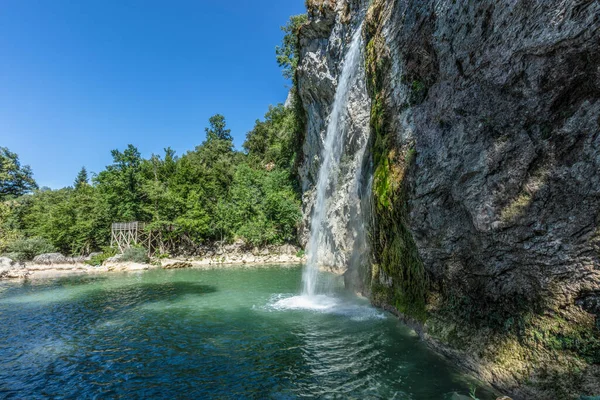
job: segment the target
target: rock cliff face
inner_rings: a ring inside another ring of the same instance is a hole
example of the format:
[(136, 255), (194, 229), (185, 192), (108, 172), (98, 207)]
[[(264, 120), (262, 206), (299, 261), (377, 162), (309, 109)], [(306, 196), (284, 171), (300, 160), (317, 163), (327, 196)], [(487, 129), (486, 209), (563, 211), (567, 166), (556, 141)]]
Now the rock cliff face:
[[(372, 213), (361, 214), (371, 227), (372, 264), (363, 262), (361, 288), (376, 303), (417, 322), (424, 339), (489, 382), (519, 398), (567, 398), (580, 394), (600, 394), (600, 299), (600, 2), (588, 0), (436, 1), (373, 0), (369, 6), (364, 27), (366, 92), (357, 91), (349, 104), (355, 124), (346, 148), (350, 161), (342, 172), (342, 181), (361, 169), (363, 181), (374, 180), (364, 191), (363, 202), (370, 200)], [(321, 140), (347, 41), (368, 2), (335, 3), (310, 1), (310, 23), (302, 29), (298, 87), (308, 120), (302, 170), (306, 215), (310, 214), (311, 190), (318, 167)], [(348, 250), (352, 245), (352, 210), (360, 201), (342, 190), (332, 195), (330, 249), (336, 267), (348, 266)], [(355, 152), (359, 140), (369, 140), (368, 151), (363, 155)]]

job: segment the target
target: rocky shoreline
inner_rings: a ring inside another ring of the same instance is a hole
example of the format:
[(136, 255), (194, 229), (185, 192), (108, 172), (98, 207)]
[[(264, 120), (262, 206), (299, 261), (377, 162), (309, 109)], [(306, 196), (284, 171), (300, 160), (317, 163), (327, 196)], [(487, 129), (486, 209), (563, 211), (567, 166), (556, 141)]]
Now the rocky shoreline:
[(46, 254), (38, 256), (31, 262), (18, 262), (6, 257), (0, 257), (0, 280), (17, 280), (47, 278), (76, 275), (97, 274), (116, 272), (136, 272), (157, 269), (163, 269), (167, 270), (188, 268), (209, 269), (241, 266), (256, 267), (262, 265), (295, 265), (302, 264), (307, 260), (300, 249), (290, 245), (260, 249), (242, 250), (238, 247), (225, 246), (219, 251), (208, 252), (203, 255), (190, 257), (178, 257), (158, 259), (152, 259), (150, 263), (141, 263), (121, 261), (118, 256), (108, 259), (101, 265), (93, 266), (86, 263), (91, 257), (66, 257), (60, 254)]

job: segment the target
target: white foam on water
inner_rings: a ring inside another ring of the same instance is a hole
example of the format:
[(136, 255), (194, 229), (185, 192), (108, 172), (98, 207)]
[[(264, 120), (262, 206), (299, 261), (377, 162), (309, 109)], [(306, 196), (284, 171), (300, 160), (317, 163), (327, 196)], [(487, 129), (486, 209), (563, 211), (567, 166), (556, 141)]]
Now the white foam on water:
[(305, 295), (300, 295), (281, 299), (274, 304), (274, 308), (284, 310), (309, 310), (326, 312), (335, 309), (340, 303), (339, 299), (334, 298), (326, 295), (315, 295), (311, 296)]
[(286, 296), (280, 294), (272, 297), (266, 308), (271, 311), (304, 311), (345, 316), (354, 321), (361, 321), (385, 318), (385, 314), (370, 306), (357, 304), (329, 295), (314, 295), (310, 296), (306, 295), (295, 296), (291, 295)]

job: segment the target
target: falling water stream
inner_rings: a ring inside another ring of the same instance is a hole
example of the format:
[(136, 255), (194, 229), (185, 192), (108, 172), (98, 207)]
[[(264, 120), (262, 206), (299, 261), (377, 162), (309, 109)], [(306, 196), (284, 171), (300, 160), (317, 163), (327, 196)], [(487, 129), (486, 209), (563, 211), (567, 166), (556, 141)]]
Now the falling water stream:
[[(336, 186), (341, 157), (343, 152), (344, 137), (348, 130), (350, 122), (348, 115), (348, 104), (351, 90), (360, 82), (359, 75), (362, 62), (362, 22), (353, 35), (352, 41), (345, 57), (326, 131), (321, 156), (321, 161), (316, 188), (316, 196), (311, 221), (311, 228), (307, 251), (307, 263), (304, 268), (302, 278), (303, 287), (301, 295), (280, 299), (275, 306), (281, 309), (299, 310), (299, 309), (323, 312), (333, 312), (346, 306), (341, 298), (337, 297), (328, 291), (319, 291), (319, 269), (322, 263), (320, 248), (324, 233), (328, 230), (327, 212), (328, 202), (332, 193), (339, 189)], [(366, 141), (361, 146), (366, 146)], [(355, 181), (353, 187), (357, 186)]]
[(348, 100), (350, 91), (357, 78), (360, 66), (362, 62), (361, 51), (362, 45), (361, 24), (355, 32), (349, 49), (345, 58), (328, 124), (321, 156), (322, 163), (320, 167), (316, 189), (316, 195), (311, 222), (311, 229), (308, 247), (308, 261), (303, 273), (303, 296), (312, 298), (316, 296), (318, 275), (320, 263), (319, 246), (322, 232), (326, 229), (327, 197), (329, 186), (335, 182), (343, 146), (343, 134), (346, 130), (348, 122), (347, 113)]

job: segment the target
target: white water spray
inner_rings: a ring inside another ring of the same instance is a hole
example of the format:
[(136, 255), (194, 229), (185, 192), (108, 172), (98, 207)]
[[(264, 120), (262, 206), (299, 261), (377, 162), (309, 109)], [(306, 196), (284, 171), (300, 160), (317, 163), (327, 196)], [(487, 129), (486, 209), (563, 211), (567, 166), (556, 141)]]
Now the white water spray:
[(325, 222), (328, 198), (327, 193), (331, 183), (335, 183), (343, 146), (343, 134), (347, 127), (347, 107), (350, 89), (356, 84), (359, 69), (362, 63), (361, 51), (362, 35), (362, 23), (355, 32), (349, 49), (346, 55), (336, 91), (335, 98), (329, 120), (321, 156), (322, 163), (320, 167), (316, 189), (316, 195), (311, 222), (311, 230), (308, 245), (308, 261), (303, 273), (303, 296), (313, 297), (316, 293), (317, 281), (320, 262), (319, 255), (319, 245), (322, 232), (326, 229)]

